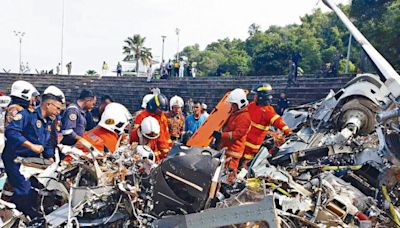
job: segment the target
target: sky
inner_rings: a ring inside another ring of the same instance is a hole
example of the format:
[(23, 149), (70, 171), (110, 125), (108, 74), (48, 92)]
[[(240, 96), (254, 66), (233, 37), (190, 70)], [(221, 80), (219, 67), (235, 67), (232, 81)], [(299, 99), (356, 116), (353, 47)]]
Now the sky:
[[(117, 63), (123, 59), (122, 48), (125, 39), (136, 34), (146, 37), (145, 46), (151, 48), (155, 60), (160, 60), (162, 51), (162, 35), (166, 35), (164, 53), (164, 59), (171, 58), (178, 50), (178, 37), (175, 32), (176, 27), (180, 29), (179, 38), (179, 50), (186, 46), (198, 43), (202, 50), (209, 43), (225, 38), (247, 38), (249, 25), (253, 23), (260, 25), (263, 31), (272, 25), (284, 26), (289, 24), (300, 23), (299, 17), (312, 13), (315, 8), (322, 8), (324, 12), (329, 10), (321, 1), (313, 0), (162, 0), (64, 0), (64, 34), (62, 43), (62, 24), (63, 0), (1, 0), (0, 15), (0, 71), (7, 70), (18, 73), (19, 65), (19, 40), (12, 31), (26, 32), (22, 39), (22, 63), (28, 62), (32, 73), (36, 70), (45, 70), (54, 69), (61, 60), (61, 46), (63, 42), (63, 72), (66, 73), (65, 65), (72, 61), (72, 74), (82, 74), (91, 69), (101, 72), (101, 68), (103, 61), (107, 62), (111, 70), (115, 69)], [(348, 3), (349, 0), (332, 0), (337, 3)]]

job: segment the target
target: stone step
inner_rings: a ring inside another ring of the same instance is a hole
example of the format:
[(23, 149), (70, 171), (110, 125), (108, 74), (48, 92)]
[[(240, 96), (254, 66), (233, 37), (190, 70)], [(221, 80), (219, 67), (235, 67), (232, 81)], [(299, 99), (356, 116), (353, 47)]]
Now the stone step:
[(280, 76), (256, 77), (252, 76), (240, 77), (210, 77), (188, 78), (173, 78), (169, 80), (155, 80), (150, 83), (146, 83), (146, 78), (128, 77), (103, 77), (101, 80), (96, 77), (83, 76), (49, 75), (23, 74), (25, 75), (0, 73), (0, 89), (4, 91), (9, 92), (11, 84), (17, 80), (25, 80), (30, 82), (36, 86), (38, 90), (42, 92), (48, 85), (54, 85), (63, 90), (68, 100), (75, 100), (83, 88), (91, 89), (99, 96), (106, 94), (111, 95), (115, 101), (125, 104), (132, 111), (139, 109), (143, 96), (151, 91), (148, 88), (157, 87), (168, 97), (176, 95), (182, 96), (185, 101), (190, 97), (205, 103), (211, 108), (216, 105), (226, 92), (238, 87), (247, 89), (251, 89), (258, 84), (267, 82), (271, 84), (274, 89), (272, 93), (275, 102), (279, 96), (279, 92), (286, 91), (293, 105), (303, 104), (323, 98), (329, 93), (330, 89), (336, 91), (343, 87), (354, 75), (348, 75), (336, 78), (318, 78), (314, 76), (303, 76), (298, 78), (299, 87), (294, 87), (286, 88), (287, 75)]

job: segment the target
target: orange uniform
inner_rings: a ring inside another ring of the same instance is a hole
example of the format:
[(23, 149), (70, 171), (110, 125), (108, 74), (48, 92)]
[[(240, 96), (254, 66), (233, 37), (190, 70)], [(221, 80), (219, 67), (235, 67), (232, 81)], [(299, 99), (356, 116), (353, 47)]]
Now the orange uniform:
[(139, 128), (141, 123), (143, 119), (149, 116), (151, 116), (155, 118), (159, 122), (160, 128), (160, 135), (158, 139), (159, 143), (158, 144), (158, 148), (160, 152), (166, 155), (169, 151), (172, 146), (172, 141), (170, 138), (169, 130), (168, 129), (168, 120), (165, 114), (163, 113), (162, 112), (161, 116), (156, 114), (151, 113), (146, 110), (142, 110), (136, 117), (134, 123), (134, 129)]
[(130, 140), (130, 144), (134, 143), (132, 142), (136, 142), (140, 145), (146, 145), (150, 147), (154, 153), (157, 162), (161, 160), (166, 157), (167, 153), (161, 153), (159, 149), (161, 144), (159, 138), (155, 139), (148, 139), (143, 136), (140, 132), (140, 130), (141, 129), (137, 128), (131, 131)]
[(269, 105), (265, 106), (257, 106), (255, 102), (251, 102), (248, 106), (249, 111), (251, 118), (251, 127), (246, 139), (245, 145), (244, 156), (245, 160), (251, 160), (258, 151), (266, 136), (271, 125), (281, 130), (286, 134), (290, 132), (289, 128), (283, 120), (275, 111), (273, 107)]
[(227, 147), (227, 151), (226, 154), (228, 158), (233, 158), (229, 164), (230, 168), (237, 169), (239, 164), (239, 160), (242, 158), (245, 146), (246, 137), (250, 127), (251, 121), (247, 106), (244, 109), (236, 111), (237, 112), (232, 113), (222, 130), (220, 147), (222, 148)]
[[(118, 141), (119, 137), (117, 133), (113, 132), (110, 131), (99, 126), (97, 126), (91, 130), (84, 133), (83, 138), (85, 139), (92, 144), (95, 148), (101, 152), (114, 152), (117, 150), (118, 146)], [(89, 151), (84, 147), (84, 146), (79, 143), (81, 142), (77, 142), (77, 147), (85, 152)]]
[(168, 122), (169, 132), (173, 140), (174, 139), (180, 139), (183, 131), (184, 131), (185, 118), (184, 117), (182, 114), (175, 114), (171, 112), (170, 112), (165, 115), (168, 117)]

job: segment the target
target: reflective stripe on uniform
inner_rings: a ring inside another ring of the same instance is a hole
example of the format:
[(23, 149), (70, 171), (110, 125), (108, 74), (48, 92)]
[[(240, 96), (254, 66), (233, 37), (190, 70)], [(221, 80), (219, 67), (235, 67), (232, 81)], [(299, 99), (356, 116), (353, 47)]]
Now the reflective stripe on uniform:
[(242, 156), (242, 153), (238, 152), (231, 151), (227, 151), (226, 154), (227, 155), (228, 155), (235, 158), (239, 158), (239, 160)]
[(259, 149), (261, 145), (256, 145), (251, 143), (247, 141), (245, 142), (245, 146), (247, 146), (253, 149), (259, 150), (257, 149)]
[(156, 95), (154, 96), (155, 102), (158, 108), (160, 105), (160, 101), (159, 103), (158, 95)]
[(273, 116), (270, 121), (271, 125), (273, 125), (276, 120), (280, 117), (277, 113), (276, 115)]
[(138, 124), (134, 124), (133, 128), (139, 128), (140, 125)]
[(2, 191), (2, 195), (11, 197), (12, 195), (13, 197), (14, 192), (8, 191), (3, 189)]
[(263, 87), (259, 87), (256, 91), (265, 91), (272, 90), (272, 87), (268, 86), (261, 86)]
[(62, 130), (62, 134), (64, 135), (68, 135), (73, 133), (73, 129), (68, 129), (66, 130)]
[(284, 131), (288, 130), (290, 128), (287, 126), (285, 126), (281, 129)]
[(252, 124), (251, 125), (255, 127), (256, 128), (257, 128), (261, 130), (268, 131), (269, 130), (269, 126), (266, 126), (252, 122)]
[(229, 140), (232, 141), (233, 141), (233, 139), (232, 132), (228, 132)]
[(243, 157), (247, 160), (250, 160), (254, 158), (254, 155), (249, 154), (245, 154)]

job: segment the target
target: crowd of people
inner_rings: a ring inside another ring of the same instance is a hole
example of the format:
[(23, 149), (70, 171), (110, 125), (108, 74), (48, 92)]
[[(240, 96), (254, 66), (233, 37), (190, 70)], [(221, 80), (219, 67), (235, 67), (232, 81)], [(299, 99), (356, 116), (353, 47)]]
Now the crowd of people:
[(182, 57), (178, 59), (180, 60), (175, 60), (173, 61), (169, 60), (166, 63), (163, 59), (160, 65), (160, 73), (161, 79), (167, 79), (173, 77), (181, 77), (179, 78), (186, 77), (191, 77), (195, 78), (197, 74), (197, 62), (192, 62), (185, 60), (186, 59)]
[[(15, 81), (11, 87), (10, 102), (7, 106), (3, 105), (6, 113), (4, 124), (5, 145), (2, 157), (4, 168), (8, 178), (1, 199), (14, 203), (18, 210), (32, 217), (37, 217), (37, 193), (32, 183), (19, 172), (20, 164), (14, 160), (18, 157), (40, 157), (53, 161), (55, 150), (58, 144), (75, 146), (85, 151), (92, 149), (108, 153), (114, 153), (122, 143), (146, 145), (153, 151), (156, 163), (165, 159), (174, 144), (184, 144), (202, 125), (210, 117), (205, 103), (188, 99), (185, 103), (182, 97), (175, 95), (169, 99), (157, 89), (144, 96), (140, 110), (132, 115), (125, 106), (114, 101), (110, 95), (101, 96), (100, 104), (96, 107), (97, 97), (93, 92), (85, 89), (81, 91), (77, 100), (71, 103), (67, 102), (64, 94), (58, 87), (50, 86), (41, 93), (30, 83), (25, 81)], [(226, 100), (231, 106), (229, 118), (221, 129), (213, 129), (212, 137), (216, 140), (213, 144), (216, 149), (226, 148), (227, 164), (231, 169), (234, 177), (240, 166), (245, 167), (258, 151), (271, 126), (288, 135), (291, 131), (271, 105), (271, 94), (272, 87), (268, 84), (261, 84), (253, 90), (254, 100), (249, 103), (245, 91), (239, 88), (232, 90)]]

